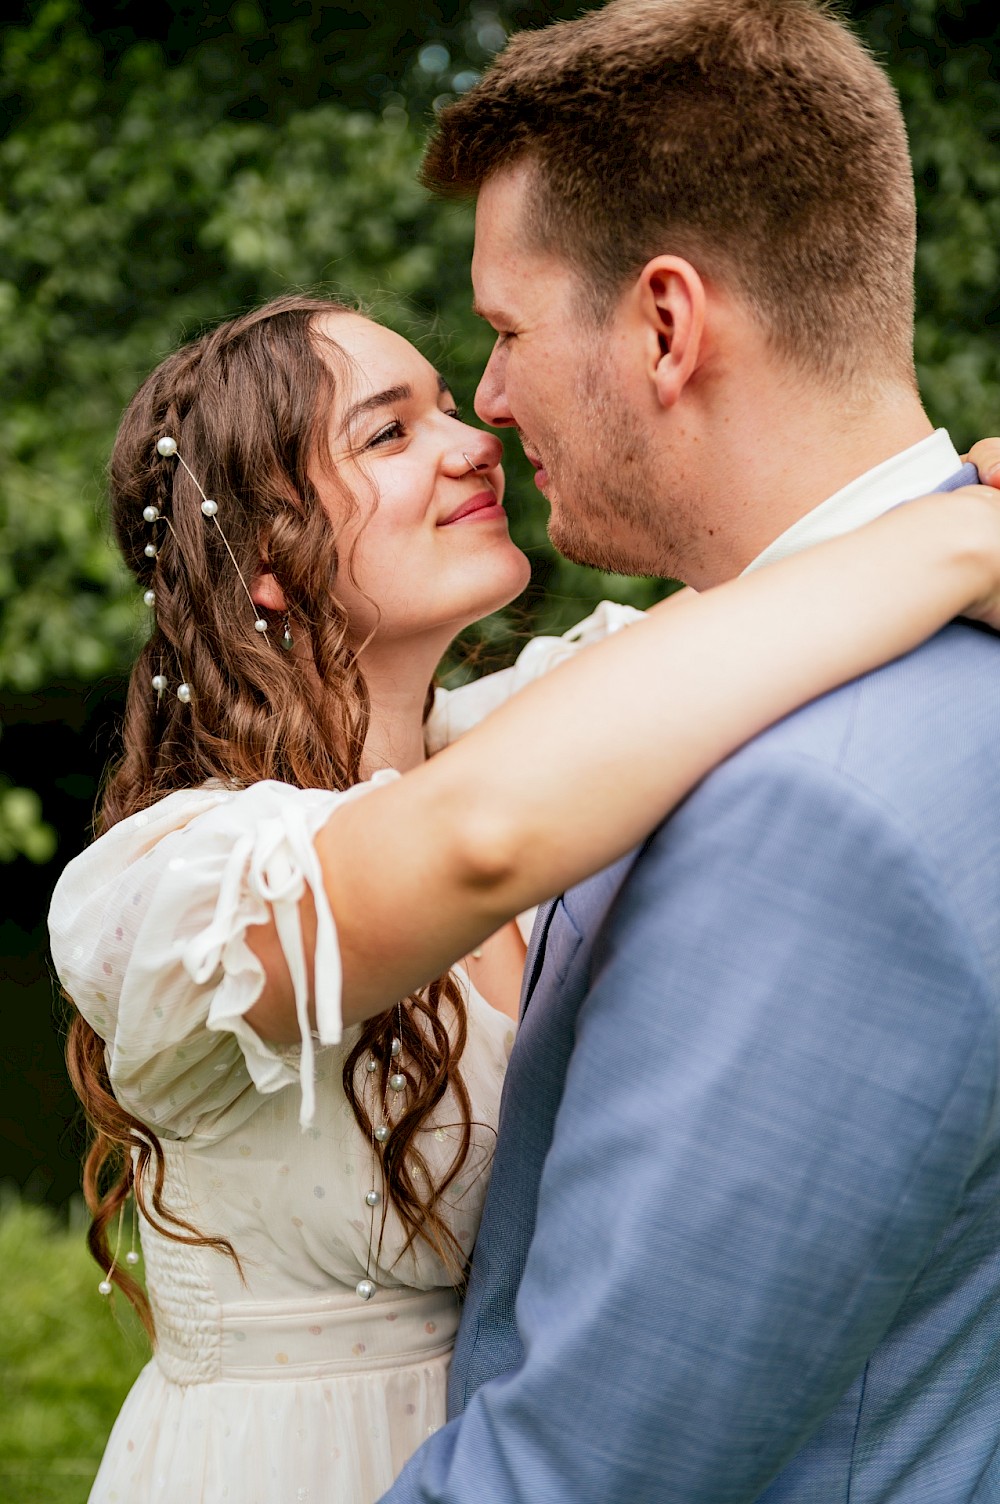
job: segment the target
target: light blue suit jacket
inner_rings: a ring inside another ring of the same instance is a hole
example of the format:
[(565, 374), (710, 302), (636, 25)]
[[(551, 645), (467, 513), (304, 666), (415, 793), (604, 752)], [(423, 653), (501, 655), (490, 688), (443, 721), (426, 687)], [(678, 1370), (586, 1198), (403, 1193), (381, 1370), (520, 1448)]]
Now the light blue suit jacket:
[(530, 959), (524, 1013), (505, 1088), (499, 1143), (452, 1372), (452, 1421), (425, 1444), (387, 1497), (394, 1504), (750, 1504), (985, 1504), (1000, 1497), (1000, 646), (990, 633), (956, 623), (913, 654), (810, 705), (754, 741), (713, 773), (637, 853), (566, 895), (539, 918)]

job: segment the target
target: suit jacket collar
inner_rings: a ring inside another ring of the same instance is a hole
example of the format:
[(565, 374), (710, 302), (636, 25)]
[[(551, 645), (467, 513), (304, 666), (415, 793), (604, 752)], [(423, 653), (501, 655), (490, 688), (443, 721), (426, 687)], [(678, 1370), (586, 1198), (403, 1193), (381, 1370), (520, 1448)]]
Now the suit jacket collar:
[(544, 956), (545, 940), (559, 899), (552, 899), (539, 906), (527, 949), (523, 977), (520, 1010), (522, 1018), (539, 976)]

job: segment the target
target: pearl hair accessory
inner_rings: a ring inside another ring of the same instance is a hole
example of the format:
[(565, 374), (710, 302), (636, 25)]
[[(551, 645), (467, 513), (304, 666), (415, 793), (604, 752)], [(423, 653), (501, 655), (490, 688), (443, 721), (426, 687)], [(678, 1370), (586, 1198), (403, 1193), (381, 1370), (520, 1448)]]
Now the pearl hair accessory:
[[(269, 622), (259, 614), (243, 574), (218, 519), (218, 503), (209, 498), (179, 451), (176, 440), (168, 435), (162, 435), (156, 443), (156, 453), (162, 458), (175, 458), (185, 470), (200, 494), (202, 514), (213, 522), (232, 562), (254, 614), (254, 630), (263, 635), (269, 630)], [(163, 516), (159, 508), (149, 504), (143, 511), (144, 522), (153, 525), (162, 520), (173, 533), (169, 518)], [(190, 683), (182, 682), (177, 686), (176, 697), (182, 704), (189, 704), (194, 696)], [(167, 686), (166, 677), (160, 672), (153, 676), (151, 683), (159, 701)], [(142, 597), (149, 608), (155, 608), (155, 589), (147, 589)], [(157, 545), (151, 541), (143, 549), (147, 558), (156, 559), (158, 551)], [(290, 647), (292, 639), (286, 618), (283, 646)]]
[[(114, 1254), (106, 1276), (98, 1283), (98, 1291), (102, 1296), (109, 1297), (113, 1290), (113, 1276), (119, 1262), (125, 1203), (124, 1199), (120, 1205)], [(136, 1240), (136, 1204), (133, 1196), (132, 1203), (132, 1228), (130, 1249), (125, 1255), (125, 1263), (131, 1267), (137, 1266), (140, 1260), (140, 1255), (135, 1246)]]
[[(355, 1294), (366, 1303), (374, 1297), (377, 1287), (372, 1275), (372, 1265), (374, 1253), (374, 1227), (376, 1210), (383, 1202), (383, 1192), (373, 1183), (365, 1195), (364, 1202), (370, 1213), (368, 1244), (365, 1275), (355, 1286)], [(372, 1128), (372, 1158), (373, 1174), (380, 1170), (384, 1181), (384, 1170), (377, 1146), (384, 1146), (390, 1138), (391, 1126), (385, 1120)], [(400, 1033), (391, 1038), (390, 1059), (398, 1063), (402, 1048), (401, 1004), (397, 1004), (397, 1026)], [(405, 1089), (407, 1079), (399, 1072), (398, 1065), (390, 1076), (388, 1086), (395, 1094)], [(366, 1073), (372, 1077), (378, 1071), (379, 1062), (370, 1055), (365, 1064)], [(388, 1092), (381, 1103), (383, 1119), (388, 1116)]]

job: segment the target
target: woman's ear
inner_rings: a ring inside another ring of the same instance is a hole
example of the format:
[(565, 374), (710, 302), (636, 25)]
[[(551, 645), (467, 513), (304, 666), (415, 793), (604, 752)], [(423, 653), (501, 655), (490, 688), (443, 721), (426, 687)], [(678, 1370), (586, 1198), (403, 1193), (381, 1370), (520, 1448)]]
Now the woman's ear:
[(286, 603), (283, 591), (266, 560), (261, 560), (259, 568), (251, 582), (250, 593), (253, 603), (260, 608), (277, 612), (286, 611)]
[(701, 361), (706, 307), (706, 290), (700, 274), (690, 263), (679, 257), (665, 255), (654, 258), (642, 269), (637, 286), (640, 315), (655, 338), (649, 343), (652, 356), (649, 371), (660, 405), (669, 409), (676, 404)]

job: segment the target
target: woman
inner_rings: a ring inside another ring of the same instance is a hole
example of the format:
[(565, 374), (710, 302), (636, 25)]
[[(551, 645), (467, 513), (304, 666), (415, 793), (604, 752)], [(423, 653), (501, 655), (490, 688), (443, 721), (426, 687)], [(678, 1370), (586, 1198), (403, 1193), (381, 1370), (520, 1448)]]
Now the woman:
[[(804, 700), (911, 647), (961, 609), (1000, 621), (1000, 507), (979, 489), (913, 505), (853, 536), (699, 598), (684, 592), (627, 632), (609, 635), (630, 613), (599, 613), (576, 639), (610, 638), (577, 656), (574, 643), (531, 643), (514, 670), (428, 706), (432, 671), (455, 632), (520, 592), (528, 567), (506, 532), (499, 441), (462, 423), (439, 376), (406, 341), (338, 305), (291, 296), (223, 327), (168, 359), (144, 384), (123, 419), (110, 470), (117, 537), (156, 617), (129, 686), (124, 756), (104, 792), (98, 840), (63, 874), (49, 916), (57, 971), (77, 1008), (68, 1051), (75, 1085), (98, 1132), (85, 1175), (103, 1281), (142, 1303), (121, 1262), (126, 1196), (138, 1203), (157, 1352), (124, 1405), (91, 1497), (96, 1501), (373, 1500), (443, 1414), (444, 1378), (463, 1270), (479, 1218), (524, 949), (515, 916), (625, 852), (733, 747)], [(425, 757), (522, 685), (524, 689), (455, 745)]]

